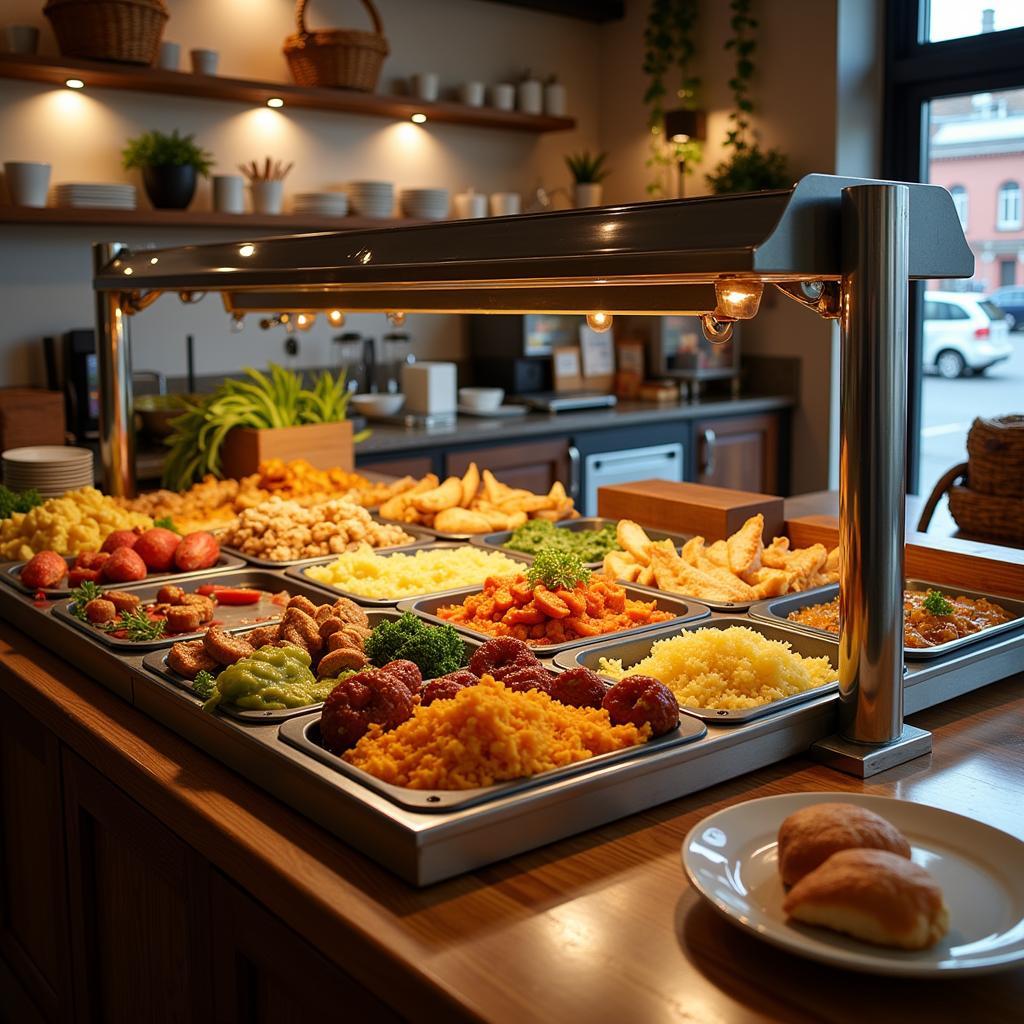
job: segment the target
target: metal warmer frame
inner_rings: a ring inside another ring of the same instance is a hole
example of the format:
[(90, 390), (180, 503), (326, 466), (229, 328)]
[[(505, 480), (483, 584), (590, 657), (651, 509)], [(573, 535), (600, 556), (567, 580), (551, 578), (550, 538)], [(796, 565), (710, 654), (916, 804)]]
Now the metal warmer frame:
[(818, 746), (822, 758), (863, 776), (930, 750), (930, 736), (903, 725), (902, 639), (907, 335), (908, 281), (971, 276), (975, 263), (948, 192), (939, 186), (810, 174), (786, 190), (370, 231), (330, 233), (135, 252), (117, 244), (97, 246), (94, 253), (102, 456), (107, 487), (115, 495), (134, 491), (134, 448), (128, 319), (168, 290), (190, 303), (202, 292), (220, 292), (229, 314), (337, 311), (504, 313), (545, 311), (580, 314), (630, 313), (699, 315), (709, 338), (728, 338), (732, 321), (754, 317), (765, 285), (770, 284), (841, 327), (840, 524), (842, 611), (839, 736)]

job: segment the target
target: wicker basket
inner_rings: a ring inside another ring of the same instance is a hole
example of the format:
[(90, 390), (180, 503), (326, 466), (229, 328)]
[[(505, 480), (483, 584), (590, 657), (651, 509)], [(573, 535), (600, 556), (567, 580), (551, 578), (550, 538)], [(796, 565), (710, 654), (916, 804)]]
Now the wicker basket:
[(988, 540), (1024, 546), (1024, 498), (1010, 497), (979, 493), (970, 486), (954, 485), (949, 489), (948, 496), (950, 513), (961, 530), (970, 535)]
[(1024, 497), (1024, 415), (1009, 415), (990, 419), (978, 418), (974, 420), (967, 439), (970, 485), (973, 490), (985, 494), (1009, 497)]
[(147, 65), (156, 63), (163, 28), (169, 16), (162, 0), (48, 0), (43, 13), (50, 19), (62, 56)]
[(383, 61), (389, 50), (381, 20), (372, 0), (362, 0), (373, 22), (374, 32), (350, 29), (337, 29), (308, 31), (305, 22), (306, 0), (298, 0), (296, 12), (298, 32), (285, 40), (283, 51), (288, 61), (293, 78), (301, 86), (325, 86), (372, 92), (376, 87)]

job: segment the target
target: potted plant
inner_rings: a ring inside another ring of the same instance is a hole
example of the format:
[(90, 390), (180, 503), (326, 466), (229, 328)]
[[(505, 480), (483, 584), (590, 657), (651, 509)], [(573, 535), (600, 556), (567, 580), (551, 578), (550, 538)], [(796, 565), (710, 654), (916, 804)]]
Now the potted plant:
[(122, 154), (125, 169), (141, 168), (146, 193), (153, 207), (160, 209), (185, 209), (190, 203), (194, 194), (198, 175), (207, 176), (212, 166), (212, 155), (195, 144), (193, 135), (180, 136), (176, 129), (169, 135), (153, 130), (129, 140)]
[(607, 157), (607, 153), (592, 154), (588, 151), (583, 151), (578, 154), (570, 154), (564, 159), (574, 179), (573, 204), (576, 208), (602, 205), (602, 182), (610, 172), (604, 167)]

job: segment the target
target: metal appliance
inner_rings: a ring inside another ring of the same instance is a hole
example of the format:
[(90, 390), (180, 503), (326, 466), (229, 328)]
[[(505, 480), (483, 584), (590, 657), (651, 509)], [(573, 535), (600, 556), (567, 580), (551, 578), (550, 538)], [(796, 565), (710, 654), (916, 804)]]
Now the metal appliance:
[(583, 476), (582, 515), (587, 516), (597, 516), (597, 493), (599, 487), (640, 480), (659, 479), (679, 482), (683, 481), (683, 445), (677, 442), (667, 444), (624, 450), (587, 454), (583, 461)]

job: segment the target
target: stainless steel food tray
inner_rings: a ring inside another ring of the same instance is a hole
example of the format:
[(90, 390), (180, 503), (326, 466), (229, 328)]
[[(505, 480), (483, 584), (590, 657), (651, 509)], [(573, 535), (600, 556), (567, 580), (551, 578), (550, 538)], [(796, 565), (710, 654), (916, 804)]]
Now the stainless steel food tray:
[(440, 813), (468, 808), (532, 789), (551, 781), (571, 777), (593, 769), (616, 764), (669, 747), (679, 746), (702, 738), (708, 732), (703, 724), (693, 719), (682, 717), (676, 730), (641, 745), (601, 755), (531, 777), (496, 783), (490, 786), (463, 790), (417, 790), (386, 783), (346, 762), (323, 746), (319, 726), (319, 715), (293, 719), (281, 726), (280, 735), (283, 740), (336, 771), (384, 796), (399, 806), (420, 813)]
[[(475, 536), (471, 540), (474, 545), (498, 549), (507, 554), (517, 554), (532, 561), (535, 556), (527, 553), (506, 549), (502, 546), (510, 539), (515, 531), (506, 530)], [(599, 529), (607, 525), (615, 525), (620, 520), (598, 517), (583, 517), (575, 519), (561, 520), (555, 523), (556, 527), (576, 532)], [(692, 536), (645, 528), (644, 531), (652, 541), (670, 539), (678, 550)], [(584, 563), (588, 569), (597, 570), (603, 567), (603, 560)]]
[[(834, 669), (838, 670), (838, 640), (816, 637), (774, 624), (753, 621), (744, 616), (716, 616), (709, 619), (671, 628), (661, 628), (630, 639), (608, 641), (589, 645), (585, 648), (562, 653), (555, 658), (556, 666), (566, 669), (581, 665), (601, 675), (600, 660), (604, 658), (620, 660), (626, 668), (648, 656), (654, 643), (695, 629), (708, 628), (723, 630), (737, 625), (753, 629), (768, 639), (784, 641), (797, 653), (806, 657), (827, 657)], [(742, 724), (838, 691), (838, 680), (829, 684), (754, 708), (732, 710), (681, 706), (683, 713), (708, 722), (723, 725)]]
[[(932, 660), (1000, 634), (1024, 629), (1024, 601), (960, 587), (908, 578), (906, 585), (907, 590), (922, 590), (935, 589), (952, 596), (963, 596), (973, 599), (983, 598), (999, 604), (1015, 616), (1010, 621), (981, 630), (971, 635), (928, 648), (904, 647), (904, 658), (913, 661)], [(835, 633), (786, 619), (789, 614), (810, 605), (829, 602), (838, 594), (838, 584), (818, 590), (771, 599), (756, 604), (750, 610), (750, 615), (759, 620), (771, 622), (782, 622), (789, 628), (817, 636), (836, 638)]]
[[(643, 625), (608, 635), (618, 638), (625, 638), (689, 621), (707, 617), (710, 613), (707, 607), (694, 601), (624, 584), (627, 598), (649, 601), (653, 597), (659, 610), (673, 612), (673, 618), (657, 623)], [(401, 601), (398, 606), (400, 611), (410, 611), (431, 622), (442, 624), (448, 622), (435, 614), (442, 605), (457, 604), (470, 595), (479, 593), (480, 586), (457, 589), (421, 598), (414, 598)], [(536, 645), (531, 648), (538, 658), (553, 658), (560, 652), (585, 645), (590, 645), (600, 641), (601, 637), (589, 637), (558, 644)], [(490, 635), (461, 624), (452, 622), (453, 626), (461, 632), (485, 641), (494, 638)]]
[[(366, 607), (377, 607), (381, 608), (394, 607), (401, 602), (416, 600), (420, 598), (432, 596), (431, 593), (384, 599), (368, 597), (325, 583), (320, 582), (308, 576), (306, 572), (309, 565), (289, 568), (286, 572), (287, 577), (299, 579), (309, 586), (314, 586), (327, 593), (348, 598), (356, 603)], [(464, 543), (435, 543), (415, 545), (415, 550), (430, 550), (459, 549), (465, 547)], [(411, 548), (400, 550), (380, 550), (381, 557), (388, 557), (393, 554), (413, 552)], [(526, 558), (511, 552), (502, 552), (511, 559), (526, 564)], [(315, 560), (314, 564), (326, 565), (335, 560), (336, 556)]]
[[(467, 533), (447, 533), (419, 524), (415, 524), (415, 529), (427, 534), (436, 540), (470, 542), (475, 535)], [(379, 522), (391, 525), (397, 525), (407, 529), (414, 524), (407, 524), (400, 521), (387, 518), (375, 514), (374, 516)]]
[[(230, 704), (220, 704), (217, 709), (233, 718), (246, 723), (263, 724), (270, 722), (281, 722), (322, 708), (322, 701), (295, 709), (253, 710), (242, 709)], [(148, 653), (142, 662), (143, 668), (172, 683), (200, 705), (204, 702), (194, 693), (192, 681), (180, 675), (167, 665), (167, 650), (159, 650)], [(395, 608), (367, 610), (371, 628), (387, 619), (397, 619), (401, 614)], [(463, 640), (465, 647), (464, 666), (480, 643), (467, 637)], [(307, 595), (316, 600), (318, 595)], [(234, 631), (244, 634), (244, 629)]]
[[(190, 572), (174, 572), (149, 574), (144, 580), (136, 583), (155, 583), (160, 584), (182, 580), (191, 580), (223, 572), (230, 569), (242, 568), (246, 564), (244, 558), (229, 553), (222, 548), (218, 562), (209, 568)], [(21, 583), (19, 574), (26, 561), (4, 563), (0, 570), (0, 580), (22, 593), (33, 595), (40, 591), (28, 588)], [(41, 591), (48, 600), (56, 600), (71, 595), (72, 588), (64, 586), (55, 588), (48, 588)], [(134, 583), (97, 583), (100, 589), (124, 589), (137, 584)], [(68, 556), (64, 558), (70, 569), (74, 562), (74, 557)]]
[[(222, 545), (222, 550), (231, 553), (249, 564), (257, 567), (271, 569), (285, 569), (290, 567), (303, 566), (333, 560), (337, 555), (315, 557), (297, 560), (275, 561), (251, 555), (229, 545)], [(414, 539), (410, 542), (405, 544), (388, 546), (375, 549), (380, 552), (388, 552), (403, 551), (433, 543), (435, 538), (418, 527), (402, 527)]]
[[(654, 587), (645, 586), (638, 584), (630, 584), (637, 589), (650, 594), (664, 594), (679, 597), (686, 600), (697, 601), (705, 605), (715, 612), (727, 614), (740, 614), (749, 613), (750, 609), (759, 602), (755, 600), (743, 602), (718, 602), (699, 597), (677, 594), (673, 591), (664, 591)], [(820, 594), (829, 588), (825, 586), (803, 592), (807, 594)], [(621, 579), (619, 583), (625, 583)]]

